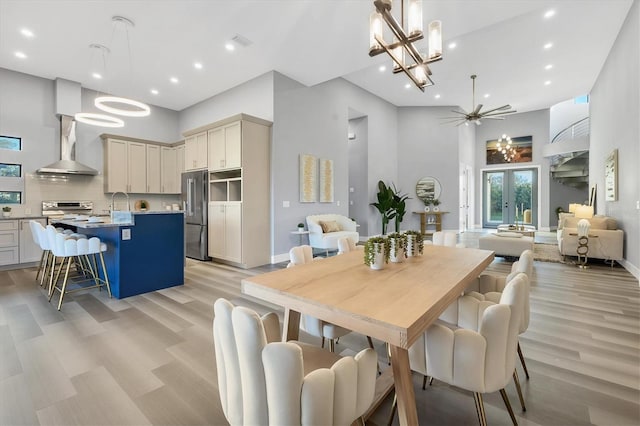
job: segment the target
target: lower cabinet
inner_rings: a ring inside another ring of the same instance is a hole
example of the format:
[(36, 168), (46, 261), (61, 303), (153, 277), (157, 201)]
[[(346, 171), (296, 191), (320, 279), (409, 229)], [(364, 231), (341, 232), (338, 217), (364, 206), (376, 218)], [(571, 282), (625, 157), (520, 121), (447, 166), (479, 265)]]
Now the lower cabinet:
[(209, 256), (213, 258), (224, 260), (237, 263), (242, 263), (242, 204), (238, 202), (232, 203), (210, 203), (208, 213), (208, 228)]
[[(18, 219), (14, 220), (0, 220), (0, 265), (11, 265), (25, 263), (36, 262), (40, 260), (42, 252), (39, 246), (34, 241), (30, 230), (29, 219)], [(44, 226), (46, 226), (46, 219), (35, 219)]]

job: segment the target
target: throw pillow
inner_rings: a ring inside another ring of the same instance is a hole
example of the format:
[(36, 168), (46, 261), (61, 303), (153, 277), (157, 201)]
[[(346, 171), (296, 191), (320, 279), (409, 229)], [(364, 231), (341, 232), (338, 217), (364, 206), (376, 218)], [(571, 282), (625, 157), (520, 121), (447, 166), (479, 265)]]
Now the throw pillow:
[(521, 238), (523, 235), (519, 233), (515, 232), (499, 232), (495, 234), (496, 236), (508, 238)]
[(323, 233), (338, 232), (342, 230), (339, 224), (335, 221), (319, 221), (319, 223), (323, 231)]

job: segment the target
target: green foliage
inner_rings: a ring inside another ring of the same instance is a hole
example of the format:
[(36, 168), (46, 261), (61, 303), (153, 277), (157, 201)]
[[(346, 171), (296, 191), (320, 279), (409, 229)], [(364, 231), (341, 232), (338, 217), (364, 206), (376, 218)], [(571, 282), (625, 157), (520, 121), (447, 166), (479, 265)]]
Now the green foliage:
[(375, 253), (381, 253), (384, 249), (384, 262), (388, 264), (390, 252), (390, 244), (389, 239), (381, 236), (369, 238), (364, 245), (364, 264), (370, 266), (374, 263)]
[(389, 221), (395, 218), (396, 212), (394, 206), (394, 199), (395, 193), (391, 188), (386, 186), (384, 182), (381, 179), (378, 184), (377, 202), (369, 204), (377, 208), (382, 217), (382, 235), (386, 235), (387, 228)]
[(400, 225), (406, 213), (406, 200), (411, 198), (406, 194), (402, 194), (395, 186), (393, 183), (393, 208), (395, 211), (395, 229), (396, 233), (400, 232)]
[(396, 232), (388, 235), (387, 237), (389, 241), (390, 249), (397, 253), (401, 251), (406, 255), (407, 240), (407, 236), (408, 235)]
[(2, 211), (5, 212), (10, 212), (12, 210), (10, 206), (4, 206), (3, 208), (2, 206)]
[(304, 228), (304, 224), (302, 223), (298, 223), (297, 227), (300, 228)]
[(440, 205), (442, 203), (438, 200), (440, 199), (433, 199), (432, 202), (433, 205), (436, 206)]
[(422, 232), (413, 230), (409, 230), (404, 233), (408, 236), (411, 235), (415, 241), (416, 248), (419, 254), (423, 254), (424, 242)]

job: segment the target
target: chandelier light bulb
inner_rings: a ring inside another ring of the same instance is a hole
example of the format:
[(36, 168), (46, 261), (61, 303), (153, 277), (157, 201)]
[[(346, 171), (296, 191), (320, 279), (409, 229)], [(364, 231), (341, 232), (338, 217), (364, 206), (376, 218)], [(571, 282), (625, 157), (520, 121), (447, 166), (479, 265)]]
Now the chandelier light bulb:
[(427, 81), (427, 75), (424, 66), (420, 65), (415, 68), (415, 75), (416, 79), (421, 83), (419, 84), (425, 84)]
[(409, 36), (417, 35), (421, 34), (423, 30), (422, 9), (422, 0), (409, 0), (408, 17), (408, 28)]
[(442, 56), (442, 40), (441, 21), (436, 20), (429, 23), (429, 35), (428, 39), (429, 45), (429, 59), (433, 59)]
[(381, 14), (375, 11), (370, 14), (370, 51), (382, 48), (376, 39), (376, 36), (382, 40), (383, 35), (382, 24), (382, 18)]

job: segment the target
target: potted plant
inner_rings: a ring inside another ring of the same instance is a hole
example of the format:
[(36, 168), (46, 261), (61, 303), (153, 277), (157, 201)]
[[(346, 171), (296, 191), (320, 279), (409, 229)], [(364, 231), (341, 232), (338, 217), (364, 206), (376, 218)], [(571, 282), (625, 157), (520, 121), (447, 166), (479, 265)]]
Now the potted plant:
[(10, 217), (11, 215), (11, 207), (9, 206), (4, 206), (3, 208), (2, 206), (3, 217)]
[(304, 230), (304, 223), (298, 223), (297, 228), (298, 228), (298, 232), (303, 232)]
[(442, 203), (438, 200), (440, 199), (433, 199), (431, 203), (434, 206), (433, 209), (434, 212), (439, 212), (439, 208), (438, 206)]
[(387, 238), (380, 236), (376, 236), (368, 239), (364, 246), (364, 263), (372, 269), (377, 270), (384, 268), (384, 264), (388, 262), (390, 252), (389, 241)]
[(388, 235), (389, 244), (390, 248), (390, 253), (389, 257), (391, 261), (395, 263), (399, 263), (403, 262), (406, 256), (407, 235), (396, 232)]
[(417, 256), (422, 254), (424, 245), (422, 233), (418, 231), (410, 230), (405, 232), (407, 239), (407, 248), (406, 252), (408, 257)]
[(142, 211), (146, 211), (148, 207), (147, 202), (145, 200), (141, 200), (140, 203), (140, 210)]
[(425, 206), (424, 209), (425, 212), (430, 212), (430, 205), (431, 205), (433, 200), (429, 198), (425, 198), (424, 200), (423, 198), (423, 202)]
[(395, 212), (395, 231), (396, 233), (400, 232), (400, 225), (406, 213), (406, 200), (411, 198), (406, 194), (402, 194), (392, 183), (393, 187), (393, 200), (392, 207)]
[(381, 179), (378, 184), (377, 202), (369, 204), (378, 209), (382, 217), (382, 235), (386, 235), (387, 231), (387, 227), (390, 220), (395, 218), (394, 199), (394, 192), (391, 188), (386, 186), (384, 182)]

